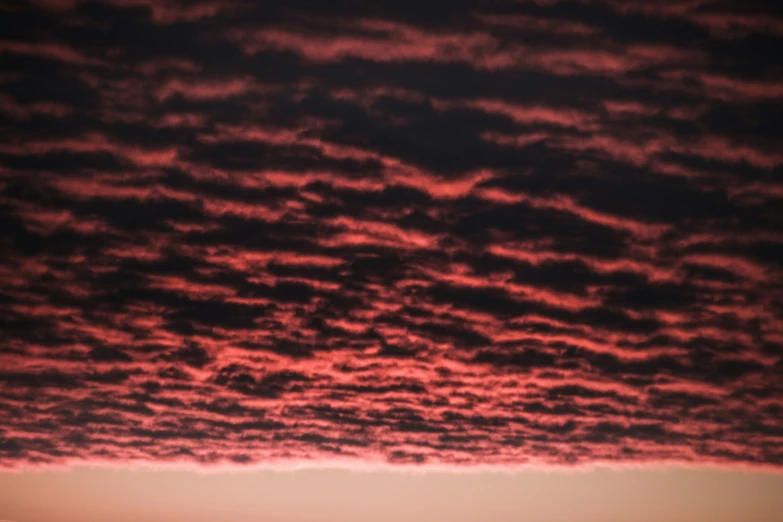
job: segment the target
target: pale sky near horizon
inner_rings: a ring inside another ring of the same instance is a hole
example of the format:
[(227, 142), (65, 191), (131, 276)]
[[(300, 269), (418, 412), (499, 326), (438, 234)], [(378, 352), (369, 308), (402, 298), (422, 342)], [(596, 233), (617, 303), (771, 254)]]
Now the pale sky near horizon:
[(77, 468), (70, 470), (45, 470), (0, 473), (0, 519), (22, 522), (202, 522), (217, 520), (228, 522), (301, 522), (418, 521), (565, 522), (779, 522), (783, 516), (783, 475), (773, 473), (709, 470), (665, 469), (597, 470), (574, 472), (524, 470), (516, 473), (465, 473), (431, 472), (417, 474), (389, 471), (356, 471), (332, 469), (306, 469), (285, 472), (264, 470), (204, 474), (192, 471)]

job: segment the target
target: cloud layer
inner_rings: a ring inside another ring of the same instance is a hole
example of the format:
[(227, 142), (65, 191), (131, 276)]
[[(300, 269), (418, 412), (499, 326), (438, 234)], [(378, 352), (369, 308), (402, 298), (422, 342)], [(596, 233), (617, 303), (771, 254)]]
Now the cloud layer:
[(779, 133), (783, 72), (772, 55), (783, 39), (783, 19), (762, 3), (676, 0), (653, 3), (616, 1), (284, 2), (117, 0), (39, 0), (2, 7), (0, 53), (0, 212), (2, 219), (0, 274), (0, 467), (71, 461), (237, 463), (344, 459), (398, 464), (487, 465), (688, 462), (702, 464), (783, 466), (783, 159)]

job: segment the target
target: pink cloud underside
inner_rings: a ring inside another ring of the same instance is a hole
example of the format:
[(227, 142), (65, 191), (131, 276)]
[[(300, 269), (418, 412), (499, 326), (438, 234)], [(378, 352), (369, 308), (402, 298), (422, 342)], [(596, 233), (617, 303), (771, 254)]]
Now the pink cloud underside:
[(0, 41), (0, 127), (6, 139), (0, 140), (0, 336), (0, 468), (86, 463), (215, 466), (321, 464), (482, 467), (685, 464), (783, 469), (783, 225), (781, 215), (783, 157), (775, 133), (782, 96), (780, 68), (755, 50), (781, 37), (780, 18), (752, 6), (729, 8), (725, 3), (678, 0), (656, 3), (585, 0), (578, 7), (554, 0), (446, 5), (439, 11), (381, 2), (323, 7), (222, 1), (40, 0), (2, 11), (19, 31)]

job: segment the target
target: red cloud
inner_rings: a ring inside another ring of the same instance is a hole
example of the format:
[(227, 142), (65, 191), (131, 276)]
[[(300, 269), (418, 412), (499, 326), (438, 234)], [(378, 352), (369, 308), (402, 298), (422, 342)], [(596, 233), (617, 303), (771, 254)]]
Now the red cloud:
[(321, 11), (283, 4), (123, 0), (54, 2), (47, 0), (3, 12), (18, 30), (0, 45), (7, 71), (0, 75), (0, 114), (7, 136), (0, 148), (0, 214), (3, 220), (0, 267), (0, 467), (16, 467), (81, 462), (264, 465), (323, 461), (359, 464), (486, 466), (685, 463), (781, 468), (783, 314), (780, 155), (775, 137), (779, 71), (762, 56), (745, 53), (756, 39), (778, 39), (777, 18), (739, 7), (732, 13), (676, 0), (659, 5), (583, 2), (584, 21), (557, 2), (518, 2), (508, 6), (449, 4), (436, 13), (403, 3), (331, 4)]

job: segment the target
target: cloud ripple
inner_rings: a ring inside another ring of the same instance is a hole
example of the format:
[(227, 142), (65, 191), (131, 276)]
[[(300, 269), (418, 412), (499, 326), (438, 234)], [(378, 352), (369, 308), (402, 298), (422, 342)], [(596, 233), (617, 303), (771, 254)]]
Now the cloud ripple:
[(783, 159), (776, 130), (781, 114), (781, 71), (770, 52), (783, 39), (783, 19), (750, 1), (742, 10), (720, 1), (692, 2), (549, 1), (333, 2), (320, 9), (308, 2), (41, 0), (2, 7), (0, 53), (0, 212), (2, 220), (0, 271), (0, 466), (13, 467), (78, 461), (232, 463), (331, 460), (401, 464), (489, 465), (689, 462), (699, 464), (783, 467)]

